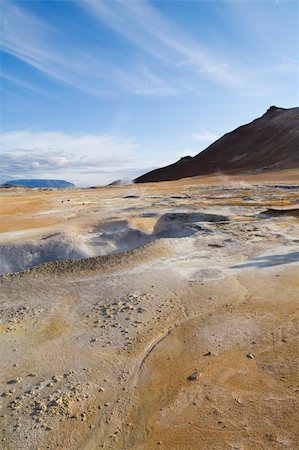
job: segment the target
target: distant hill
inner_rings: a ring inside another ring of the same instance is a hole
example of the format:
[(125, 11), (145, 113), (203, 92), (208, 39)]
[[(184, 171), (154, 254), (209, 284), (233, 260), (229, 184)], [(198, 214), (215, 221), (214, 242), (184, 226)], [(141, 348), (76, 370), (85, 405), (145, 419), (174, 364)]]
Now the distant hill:
[(133, 181), (120, 179), (114, 181), (107, 185), (110, 186), (125, 186), (133, 183), (131, 182)]
[(122, 180), (118, 179), (120, 180), (116, 180), (108, 184), (108, 186), (118, 186), (122, 185)]
[(234, 174), (253, 171), (274, 170), (299, 167), (299, 107), (287, 109), (271, 106), (263, 116), (226, 134), (202, 152), (193, 157), (185, 157), (171, 165), (154, 170), (139, 177), (135, 180), (136, 183), (174, 180), (183, 178), (215, 173), (217, 172)]
[(62, 180), (56, 180), (34, 179), (20, 179), (18, 180), (13, 180), (5, 182), (2, 186), (5, 187), (15, 186), (19, 187), (36, 188), (73, 188), (76, 186), (75, 185), (69, 182)]

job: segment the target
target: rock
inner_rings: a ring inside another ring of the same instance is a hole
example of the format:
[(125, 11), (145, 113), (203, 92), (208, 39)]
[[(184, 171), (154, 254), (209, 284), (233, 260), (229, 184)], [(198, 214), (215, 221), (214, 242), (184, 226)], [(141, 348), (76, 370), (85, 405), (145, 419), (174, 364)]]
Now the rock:
[(60, 378), (59, 376), (55, 375), (54, 376), (53, 374), (52, 379), (55, 383), (58, 382), (59, 382)]
[(7, 381), (7, 384), (14, 384), (19, 383), (23, 380), (20, 378), (15, 378), (17, 379), (12, 379)]
[(188, 381), (193, 381), (198, 380), (199, 376), (200, 376), (200, 372), (197, 370), (195, 371), (190, 375), (187, 378)]

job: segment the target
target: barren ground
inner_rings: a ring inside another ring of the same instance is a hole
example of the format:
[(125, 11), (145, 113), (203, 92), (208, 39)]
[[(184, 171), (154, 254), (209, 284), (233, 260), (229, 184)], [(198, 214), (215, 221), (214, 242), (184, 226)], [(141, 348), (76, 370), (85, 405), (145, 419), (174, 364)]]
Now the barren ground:
[[(0, 326), (1, 375), (0, 447), (8, 450), (41, 449), (182, 450), (211, 450), (242, 449), (247, 450), (298, 449), (298, 322), (299, 246), (298, 209), (299, 205), (298, 170), (244, 177), (208, 177), (164, 183), (66, 191), (7, 189), (1, 190), (1, 271)], [(271, 208), (279, 213), (264, 213)]]

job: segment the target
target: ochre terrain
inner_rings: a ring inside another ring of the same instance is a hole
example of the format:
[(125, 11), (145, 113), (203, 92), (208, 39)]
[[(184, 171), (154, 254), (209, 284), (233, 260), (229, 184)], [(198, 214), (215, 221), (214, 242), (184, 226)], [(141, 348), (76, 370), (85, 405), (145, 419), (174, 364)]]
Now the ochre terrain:
[(1, 448), (9, 450), (39, 449), (182, 450), (266, 450), (298, 448), (298, 288), (299, 282), (298, 171), (284, 171), (276, 174), (241, 177), (208, 177), (174, 182), (64, 191), (48, 191), (13, 189), (1, 191), (1, 207), (4, 220), (0, 237), (2, 269), (0, 307), (1, 397), (0, 430)]

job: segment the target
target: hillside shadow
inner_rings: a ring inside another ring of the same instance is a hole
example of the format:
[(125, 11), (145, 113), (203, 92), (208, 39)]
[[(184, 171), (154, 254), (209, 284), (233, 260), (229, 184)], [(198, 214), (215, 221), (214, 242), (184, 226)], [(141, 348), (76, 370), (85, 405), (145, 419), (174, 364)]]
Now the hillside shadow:
[(269, 255), (257, 257), (253, 259), (248, 262), (229, 267), (233, 269), (239, 268), (240, 269), (248, 267), (262, 268), (269, 267), (297, 262), (299, 261), (299, 252), (294, 252), (278, 255)]

